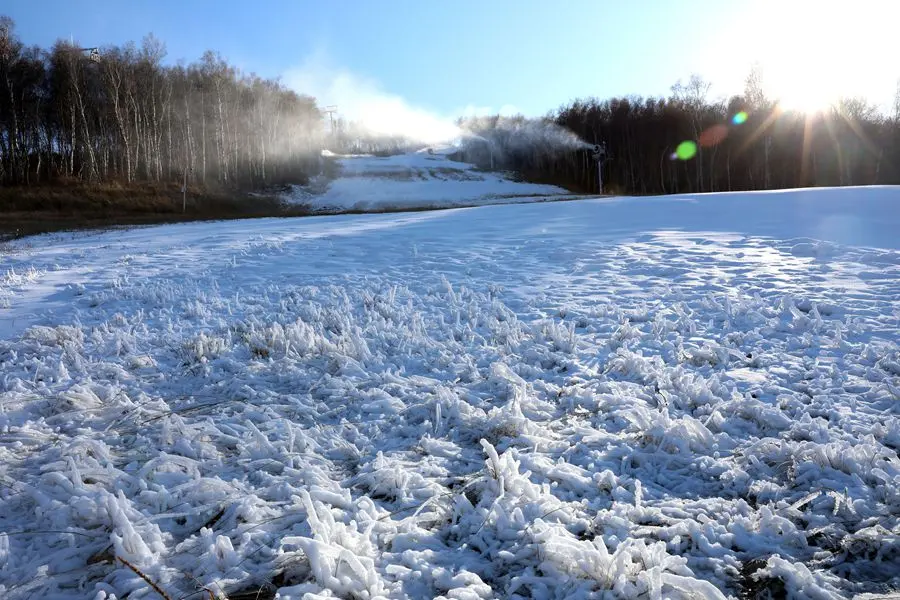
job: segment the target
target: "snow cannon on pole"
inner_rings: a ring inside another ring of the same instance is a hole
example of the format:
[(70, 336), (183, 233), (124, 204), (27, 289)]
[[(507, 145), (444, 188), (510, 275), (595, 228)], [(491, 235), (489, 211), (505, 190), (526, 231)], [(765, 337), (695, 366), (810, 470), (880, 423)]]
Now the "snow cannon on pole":
[(100, 51), (98, 47), (76, 47), (69, 49), (70, 52), (77, 53), (81, 53), (86, 55), (90, 62), (97, 64), (101, 63), (101, 56)]
[(92, 48), (79, 48), (78, 50), (82, 52), (88, 52), (88, 57), (90, 61), (96, 63), (100, 63), (101, 59), (101, 54), (100, 56), (99, 48), (94, 47)]
[(597, 162), (598, 182), (598, 193), (603, 195), (603, 185), (602, 166), (607, 156), (605, 141), (601, 143), (593, 145), (591, 148), (592, 152), (592, 158)]

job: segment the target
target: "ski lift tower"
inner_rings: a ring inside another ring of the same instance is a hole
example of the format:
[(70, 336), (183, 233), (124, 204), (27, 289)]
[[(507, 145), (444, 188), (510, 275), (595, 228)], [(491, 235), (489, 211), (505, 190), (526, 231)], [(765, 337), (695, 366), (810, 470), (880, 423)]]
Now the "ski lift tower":
[(593, 145), (592, 150), (592, 158), (597, 162), (598, 182), (598, 193), (602, 195), (603, 193), (603, 182), (602, 167), (607, 157), (606, 145), (603, 141), (602, 143)]

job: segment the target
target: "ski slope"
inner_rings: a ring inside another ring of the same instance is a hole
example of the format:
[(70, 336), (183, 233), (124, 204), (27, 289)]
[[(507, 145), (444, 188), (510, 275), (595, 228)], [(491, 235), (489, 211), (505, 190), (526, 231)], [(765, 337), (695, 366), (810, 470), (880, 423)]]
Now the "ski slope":
[(876, 597), (900, 586), (900, 189), (896, 188), (850, 188), (506, 205), (427, 212), (181, 224), (109, 232), (47, 235), (11, 242), (0, 249), (0, 598), (159, 598), (147, 580), (170, 598), (723, 598), (766, 591), (798, 598)]
[(319, 213), (334, 213), (350, 211), (389, 211), (440, 208), (465, 207), (495, 204), (533, 202), (577, 198), (566, 190), (556, 186), (514, 181), (508, 173), (478, 170), (471, 164), (451, 160), (447, 157), (459, 148), (451, 146), (439, 146), (419, 151), (384, 157), (368, 155), (326, 155), (338, 163), (339, 175), (332, 181), (314, 180), (309, 186), (294, 186), (282, 197), (285, 203), (295, 206), (302, 206)]

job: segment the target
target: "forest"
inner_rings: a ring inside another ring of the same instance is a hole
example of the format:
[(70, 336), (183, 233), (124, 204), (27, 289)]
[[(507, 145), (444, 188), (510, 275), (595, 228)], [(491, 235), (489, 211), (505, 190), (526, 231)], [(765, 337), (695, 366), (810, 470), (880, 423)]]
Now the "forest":
[(61, 40), (48, 50), (26, 46), (16, 38), (12, 20), (0, 17), (0, 185), (29, 185), (64, 178), (95, 182), (117, 180), (128, 182), (188, 181), (249, 188), (281, 181), (302, 181), (306, 174), (317, 169), (321, 146), (322, 116), (313, 98), (295, 93), (278, 82), (240, 73), (212, 50), (190, 65), (164, 65), (165, 49), (160, 41), (149, 34), (139, 46), (81, 48)]
[[(389, 152), (403, 145), (403, 140), (369, 140), (346, 124), (333, 135), (315, 98), (290, 90), (279, 81), (241, 72), (212, 50), (193, 63), (167, 64), (163, 42), (149, 34), (140, 44), (85, 49), (61, 39), (48, 49), (27, 46), (17, 38), (13, 20), (0, 16), (0, 186), (32, 186), (49, 182), (181, 182), (247, 190), (286, 182), (301, 183), (322, 169), (322, 148)], [(710, 98), (710, 84), (697, 75), (672, 87), (669, 97), (645, 98), (577, 99), (537, 119), (498, 116), (458, 120), (463, 129), (489, 142), (494, 167), (518, 171), (525, 179), (553, 183), (581, 192), (598, 191), (598, 164), (581, 144), (531, 143), (535, 128), (570, 132), (588, 144), (603, 143), (608, 151), (601, 165), (605, 192), (625, 194), (664, 194), (850, 185), (900, 184), (900, 105), (888, 116), (861, 98), (845, 98), (826, 112), (810, 115), (783, 111), (764, 94), (761, 71), (750, 72), (743, 94), (726, 99)], [(468, 157), (489, 167), (487, 155), (472, 143)], [(686, 140), (696, 145), (689, 157), (677, 157), (676, 148)]]
[[(573, 101), (546, 116), (543, 121), (570, 131), (589, 144), (604, 143), (608, 152), (601, 164), (605, 192), (638, 195), (780, 189), (805, 187), (900, 184), (900, 92), (892, 115), (886, 116), (863, 98), (846, 97), (824, 112), (809, 114), (781, 110), (763, 91), (762, 72), (755, 67), (747, 77), (744, 94), (724, 100), (709, 99), (710, 84), (694, 74), (687, 83), (675, 83), (668, 98), (623, 97), (604, 100), (593, 98)], [(516, 170), (533, 180), (559, 184), (577, 191), (596, 192), (598, 187), (597, 164), (589, 150), (573, 151), (563, 145), (528, 145), (518, 138), (531, 136), (526, 118), (494, 116), (461, 122), (466, 127), (493, 142), (495, 162), (502, 167)], [(692, 141), (695, 150), (686, 160), (675, 155), (679, 144)], [(479, 163), (488, 162), (482, 152)]]

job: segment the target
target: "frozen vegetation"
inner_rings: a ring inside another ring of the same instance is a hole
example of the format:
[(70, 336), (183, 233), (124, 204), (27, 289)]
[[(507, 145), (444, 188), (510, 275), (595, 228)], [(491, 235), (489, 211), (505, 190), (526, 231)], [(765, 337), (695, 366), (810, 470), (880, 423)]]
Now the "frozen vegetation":
[(187, 224), (89, 234), (41, 236), (8, 243), (0, 254), (0, 595), (4, 598), (306, 598), (718, 598), (760, 593), (821, 600), (900, 588), (900, 233), (900, 189), (849, 189), (599, 200), (486, 207), (395, 215), (360, 215)]

